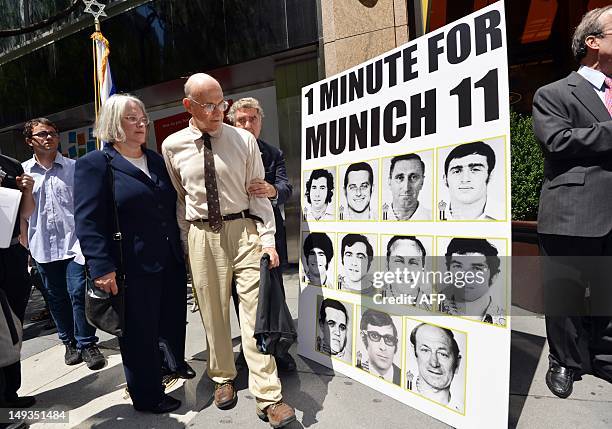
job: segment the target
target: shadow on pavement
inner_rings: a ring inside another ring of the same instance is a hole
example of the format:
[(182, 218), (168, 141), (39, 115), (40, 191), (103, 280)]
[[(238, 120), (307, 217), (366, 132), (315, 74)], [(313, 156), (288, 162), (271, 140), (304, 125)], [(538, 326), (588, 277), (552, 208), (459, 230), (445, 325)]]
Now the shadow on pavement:
[(119, 429), (158, 428), (171, 429), (186, 428), (185, 424), (168, 415), (155, 415), (137, 412), (130, 405), (124, 404), (119, 404), (110, 407), (91, 417), (74, 428)]
[[(54, 406), (66, 407), (69, 409), (75, 409), (80, 407), (107, 394), (123, 388), (125, 384), (123, 365), (119, 364), (98, 371), (92, 372), (85, 376), (73, 382), (39, 393), (34, 393), (37, 400), (37, 407), (44, 408)], [(104, 353), (108, 357), (110, 353)]]
[(512, 330), (511, 343), (510, 395), (509, 400), (509, 409), (508, 428), (516, 428), (522, 412), (530, 387), (533, 382), (545, 382), (542, 380), (534, 380), (534, 378), (540, 357), (546, 341), (546, 338)]

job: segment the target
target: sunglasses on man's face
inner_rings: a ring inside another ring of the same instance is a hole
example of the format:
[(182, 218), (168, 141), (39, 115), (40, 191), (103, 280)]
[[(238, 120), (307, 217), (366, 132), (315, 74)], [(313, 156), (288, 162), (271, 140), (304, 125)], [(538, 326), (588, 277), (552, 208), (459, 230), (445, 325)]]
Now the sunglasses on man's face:
[(394, 346), (396, 345), (398, 341), (397, 337), (394, 336), (389, 334), (383, 335), (382, 335), (376, 331), (361, 331), (366, 334), (369, 340), (375, 342), (379, 342), (382, 338), (387, 346)]

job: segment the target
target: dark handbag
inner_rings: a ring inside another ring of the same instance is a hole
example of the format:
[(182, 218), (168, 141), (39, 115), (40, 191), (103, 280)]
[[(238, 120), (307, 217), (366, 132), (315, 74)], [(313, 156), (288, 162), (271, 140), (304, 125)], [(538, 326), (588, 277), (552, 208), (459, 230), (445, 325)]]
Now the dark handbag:
[(121, 241), (122, 237), (120, 230), (114, 188), (114, 173), (111, 164), (111, 156), (104, 152), (107, 162), (107, 167), (109, 174), (109, 183), (112, 201), (114, 232), (112, 236), (113, 242), (117, 242), (118, 266), (116, 272), (116, 282), (118, 290), (117, 294), (113, 295), (98, 288), (94, 285), (88, 270), (87, 271), (86, 279), (85, 312), (87, 321), (94, 327), (117, 337), (122, 337), (125, 332), (125, 292), (126, 284), (123, 263), (123, 257)]

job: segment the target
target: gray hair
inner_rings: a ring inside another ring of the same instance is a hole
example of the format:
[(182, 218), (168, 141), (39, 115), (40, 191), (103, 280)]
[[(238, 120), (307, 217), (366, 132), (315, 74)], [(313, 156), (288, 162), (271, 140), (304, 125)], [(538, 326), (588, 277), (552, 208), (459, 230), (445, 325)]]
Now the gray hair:
[(129, 94), (115, 94), (108, 98), (102, 106), (97, 119), (93, 133), (98, 139), (112, 143), (125, 141), (126, 136), (121, 124), (121, 119), (127, 105), (130, 101), (136, 103), (142, 110), (145, 116), (148, 116), (145, 109), (143, 102), (139, 99)]
[(228, 113), (227, 116), (231, 123), (235, 125), (235, 115), (238, 109), (246, 109), (251, 108), (256, 109), (260, 117), (263, 119), (264, 115), (263, 109), (257, 99), (250, 97), (245, 97), (247, 98), (242, 98), (232, 104)]
[(582, 59), (586, 58), (587, 53), (586, 38), (592, 36), (599, 38), (603, 37), (603, 27), (600, 21), (600, 17), (605, 13), (612, 10), (612, 5), (611, 5), (594, 9), (586, 13), (577, 27), (572, 38), (572, 52), (576, 61), (580, 63)]

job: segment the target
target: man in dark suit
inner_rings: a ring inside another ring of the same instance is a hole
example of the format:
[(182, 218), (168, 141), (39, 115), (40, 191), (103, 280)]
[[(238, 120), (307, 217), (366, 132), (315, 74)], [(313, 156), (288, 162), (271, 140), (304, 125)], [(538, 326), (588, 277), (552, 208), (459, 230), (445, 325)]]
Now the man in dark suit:
[[(541, 192), (538, 221), (541, 254), (546, 257), (543, 266), (544, 291), (546, 298), (546, 324), (550, 353), (546, 384), (555, 395), (565, 399), (571, 394), (573, 381), (579, 379), (581, 374), (591, 373), (612, 382), (612, 327), (609, 274), (604, 272), (611, 264), (605, 262), (612, 253), (612, 5), (587, 12), (577, 27), (572, 40), (572, 51), (581, 68), (565, 78), (541, 88), (535, 94), (533, 104), (534, 131), (541, 144), (544, 156), (544, 181)], [(589, 297), (590, 311), (585, 303), (585, 294)]]
[[(254, 179), (248, 188), (248, 192), (253, 196), (260, 198), (268, 198), (272, 204), (276, 224), (275, 243), (280, 262), (279, 269), (285, 267), (288, 259), (283, 206), (290, 197), (293, 189), (288, 179), (286, 169), (284, 154), (280, 149), (264, 141), (259, 138), (261, 132), (264, 113), (259, 101), (254, 98), (249, 97), (240, 99), (233, 103), (228, 114), (228, 118), (233, 125), (251, 132), (255, 136), (262, 157), (262, 161), (265, 169), (265, 180), (259, 179)], [(276, 357), (278, 369), (284, 372), (294, 371), (296, 367), (294, 359), (288, 353)], [(238, 315), (238, 299), (235, 287), (233, 287), (232, 292), (236, 312)]]

